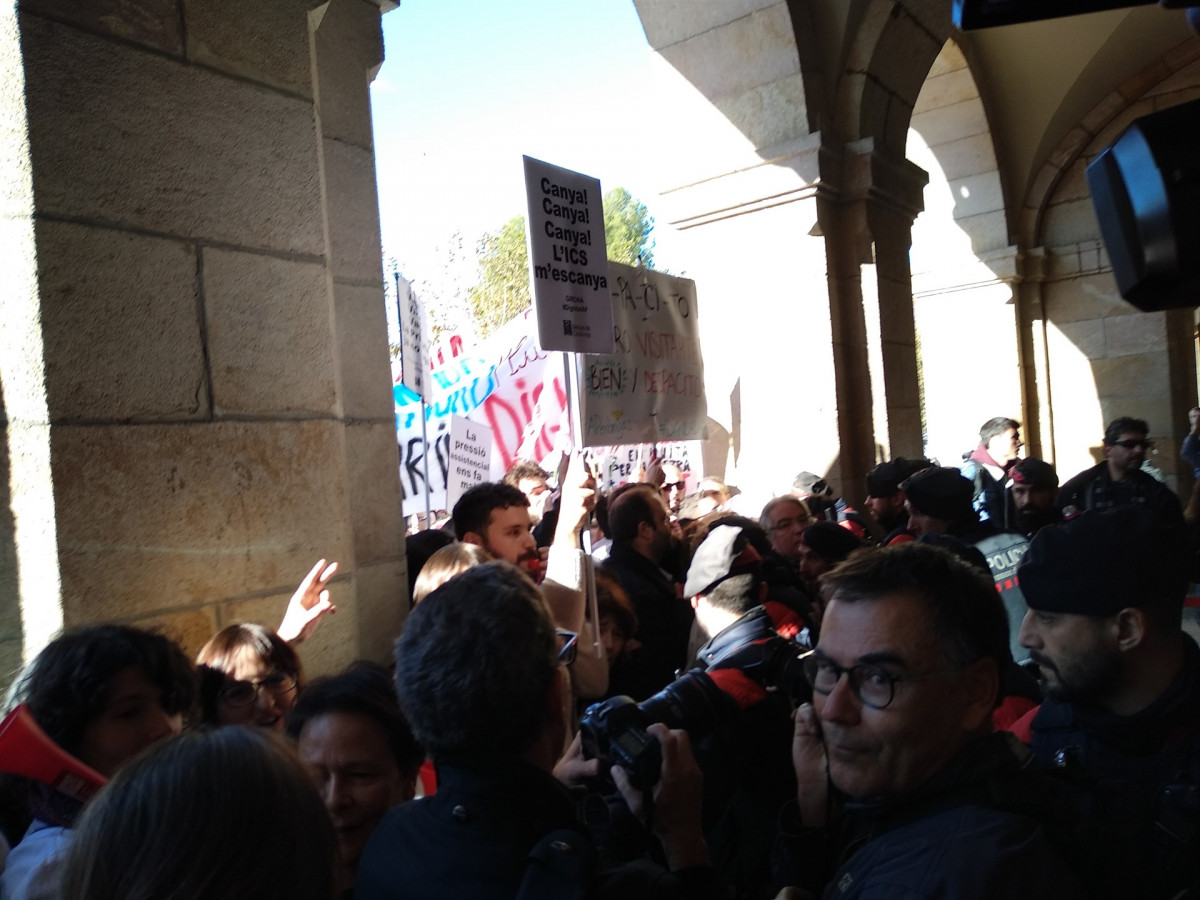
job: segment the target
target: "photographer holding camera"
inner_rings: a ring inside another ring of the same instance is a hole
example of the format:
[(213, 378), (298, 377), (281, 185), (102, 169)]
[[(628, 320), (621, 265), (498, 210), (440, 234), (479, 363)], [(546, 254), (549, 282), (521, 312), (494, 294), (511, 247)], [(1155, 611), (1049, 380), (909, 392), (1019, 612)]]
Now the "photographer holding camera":
[[(651, 793), (650, 827), (661, 843), (668, 871), (644, 861), (610, 872), (598, 865), (596, 848), (579, 818), (573, 795), (551, 775), (568, 734), (563, 702), (569, 689), (564, 666), (574, 644), (555, 629), (541, 595), (528, 577), (509, 564), (496, 561), (471, 569), (438, 588), (411, 613), (396, 646), (396, 684), (404, 712), (438, 770), (438, 793), (391, 809), (380, 823), (361, 857), (356, 888), (359, 900), (378, 898), (504, 898), (629, 896), (631, 892), (666, 898), (722, 898), (721, 880), (710, 866), (700, 826), (701, 777), (685, 734), (654, 725), (651, 732), (660, 744), (662, 761), (658, 783)], [(623, 772), (613, 776), (635, 813), (643, 810), (643, 795), (630, 788)]]
[[(811, 696), (801, 662), (812, 632), (795, 607), (771, 598), (771, 587), (764, 579), (764, 552), (770, 552), (766, 535), (757, 524), (729, 513), (711, 522), (692, 556), (685, 587), (706, 642), (700, 649), (695, 667), (641, 704), (620, 696), (589, 707), (581, 722), (584, 756), (617, 762), (634, 786), (653, 786), (661, 763), (658, 744), (650, 737), (651, 722), (686, 730), (704, 774), (703, 825), (712, 859), (736, 897), (764, 897), (771, 886), (770, 852), (775, 839), (778, 810), (796, 791), (789, 749), (793, 729), (791, 715), (794, 704)], [(617, 828), (613, 843), (626, 836)]]

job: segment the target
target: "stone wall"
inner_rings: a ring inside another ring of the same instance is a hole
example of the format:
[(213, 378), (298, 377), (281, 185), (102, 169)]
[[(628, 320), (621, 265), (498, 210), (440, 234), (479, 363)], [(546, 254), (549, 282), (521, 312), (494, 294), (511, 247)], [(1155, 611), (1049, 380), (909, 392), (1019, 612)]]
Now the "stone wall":
[(1101, 443), (1106, 422), (1126, 414), (1147, 420), (1159, 451), (1148, 459), (1165, 473), (1169, 483), (1185, 501), (1192, 482), (1190, 470), (1178, 457), (1178, 450), (1188, 426), (1187, 412), (1196, 402), (1195, 321), (1190, 309), (1143, 313), (1120, 298), (1103, 245), (1086, 181), (1086, 165), (1137, 118), (1200, 96), (1200, 39), (1193, 39), (1115, 92), (1080, 124), (1043, 174), (1044, 202), (1026, 217), (1026, 229), (1036, 230), (1036, 276), (1039, 302), (1026, 304), (1034, 344), (1044, 348), (1038, 375), (1042, 391), (1052, 402), (1053, 416), (1046, 429), (1053, 440), (1048, 452), (1064, 480), (1102, 458)]
[(310, 673), (333, 669), (359, 656), (385, 659), (407, 603), (384, 307), (368, 86), (382, 59), (379, 4), (363, 0), (244, 2), (237, 0), (139, 0), (135, 3), (29, 0), (4, 25), (4, 65), (24, 78), (23, 94), (5, 79), (3, 156), (7, 171), (28, 172), (28, 190), (6, 187), (5, 225), (11, 286), (0, 300), (6, 322), (0, 366), (12, 520), (0, 523), (0, 583), (13, 587), (0, 643), (6, 668), (34, 654), (57, 627), (108, 619), (164, 627), (193, 652), (217, 627), (246, 618), (276, 624), (291, 591), (319, 556), (341, 562), (332, 593), (339, 609), (302, 653)]

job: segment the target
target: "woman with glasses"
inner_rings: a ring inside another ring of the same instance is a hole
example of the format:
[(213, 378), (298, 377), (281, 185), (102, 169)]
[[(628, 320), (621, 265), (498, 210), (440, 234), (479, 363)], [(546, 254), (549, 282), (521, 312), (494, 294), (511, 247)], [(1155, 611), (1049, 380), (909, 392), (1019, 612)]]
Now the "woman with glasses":
[(238, 724), (258, 726), (282, 733), (286, 716), (295, 703), (303, 683), (300, 660), (294, 649), (273, 630), (254, 623), (237, 623), (221, 630), (206, 643), (197, 656), (200, 678), (201, 712), (205, 724), (222, 725)]

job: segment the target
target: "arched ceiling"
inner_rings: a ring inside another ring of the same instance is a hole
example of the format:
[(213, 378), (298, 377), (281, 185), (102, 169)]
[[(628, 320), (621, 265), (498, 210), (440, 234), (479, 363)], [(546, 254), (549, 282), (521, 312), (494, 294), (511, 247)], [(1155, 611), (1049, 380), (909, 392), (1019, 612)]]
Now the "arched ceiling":
[[(898, 145), (906, 132), (913, 102), (946, 35), (960, 44), (980, 90), (995, 146), (1008, 209), (1017, 210), (1025, 204), (1032, 180), (1076, 125), (1117, 89), (1192, 36), (1182, 9), (1166, 10), (1156, 4), (962, 33), (950, 27), (950, 0), (708, 0), (696, 5), (676, 0), (635, 0), (651, 45), (660, 51), (679, 37), (671, 29), (695, 33), (700, 9), (712, 29), (709, 53), (722, 54), (716, 26), (785, 3), (790, 19), (803, 81), (810, 129), (838, 141), (873, 135), (884, 145)], [(722, 89), (681, 68), (681, 73), (714, 101)], [(730, 46), (729, 56), (745, 55), (749, 48)]]
[(1105, 98), (1170, 50), (1193, 36), (1185, 21), (1183, 10), (1168, 10), (1152, 5), (955, 34), (972, 68), (985, 105), (1005, 185), (1008, 208), (1019, 208), (1025, 199), (1032, 178), (1066, 138), (1069, 132)]

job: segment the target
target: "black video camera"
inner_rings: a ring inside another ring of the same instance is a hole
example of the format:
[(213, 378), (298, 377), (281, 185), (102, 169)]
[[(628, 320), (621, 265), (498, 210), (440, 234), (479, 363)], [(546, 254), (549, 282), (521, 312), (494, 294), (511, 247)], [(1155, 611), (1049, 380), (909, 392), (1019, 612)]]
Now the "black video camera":
[(581, 719), (580, 728), (585, 759), (599, 758), (607, 765), (618, 764), (629, 774), (631, 784), (644, 791), (657, 784), (662, 764), (661, 749), (656, 739), (646, 732), (649, 725), (660, 722), (673, 729), (685, 729), (694, 741), (712, 733), (721, 725), (736, 718), (741, 708), (737, 699), (719, 687), (709, 672), (721, 669), (735, 669), (764, 688), (784, 692), (794, 705), (811, 697), (811, 689), (803, 672), (803, 648), (795, 642), (774, 635), (741, 647), (707, 670), (697, 669), (688, 672), (640, 705), (627, 696), (614, 697), (588, 707)]

